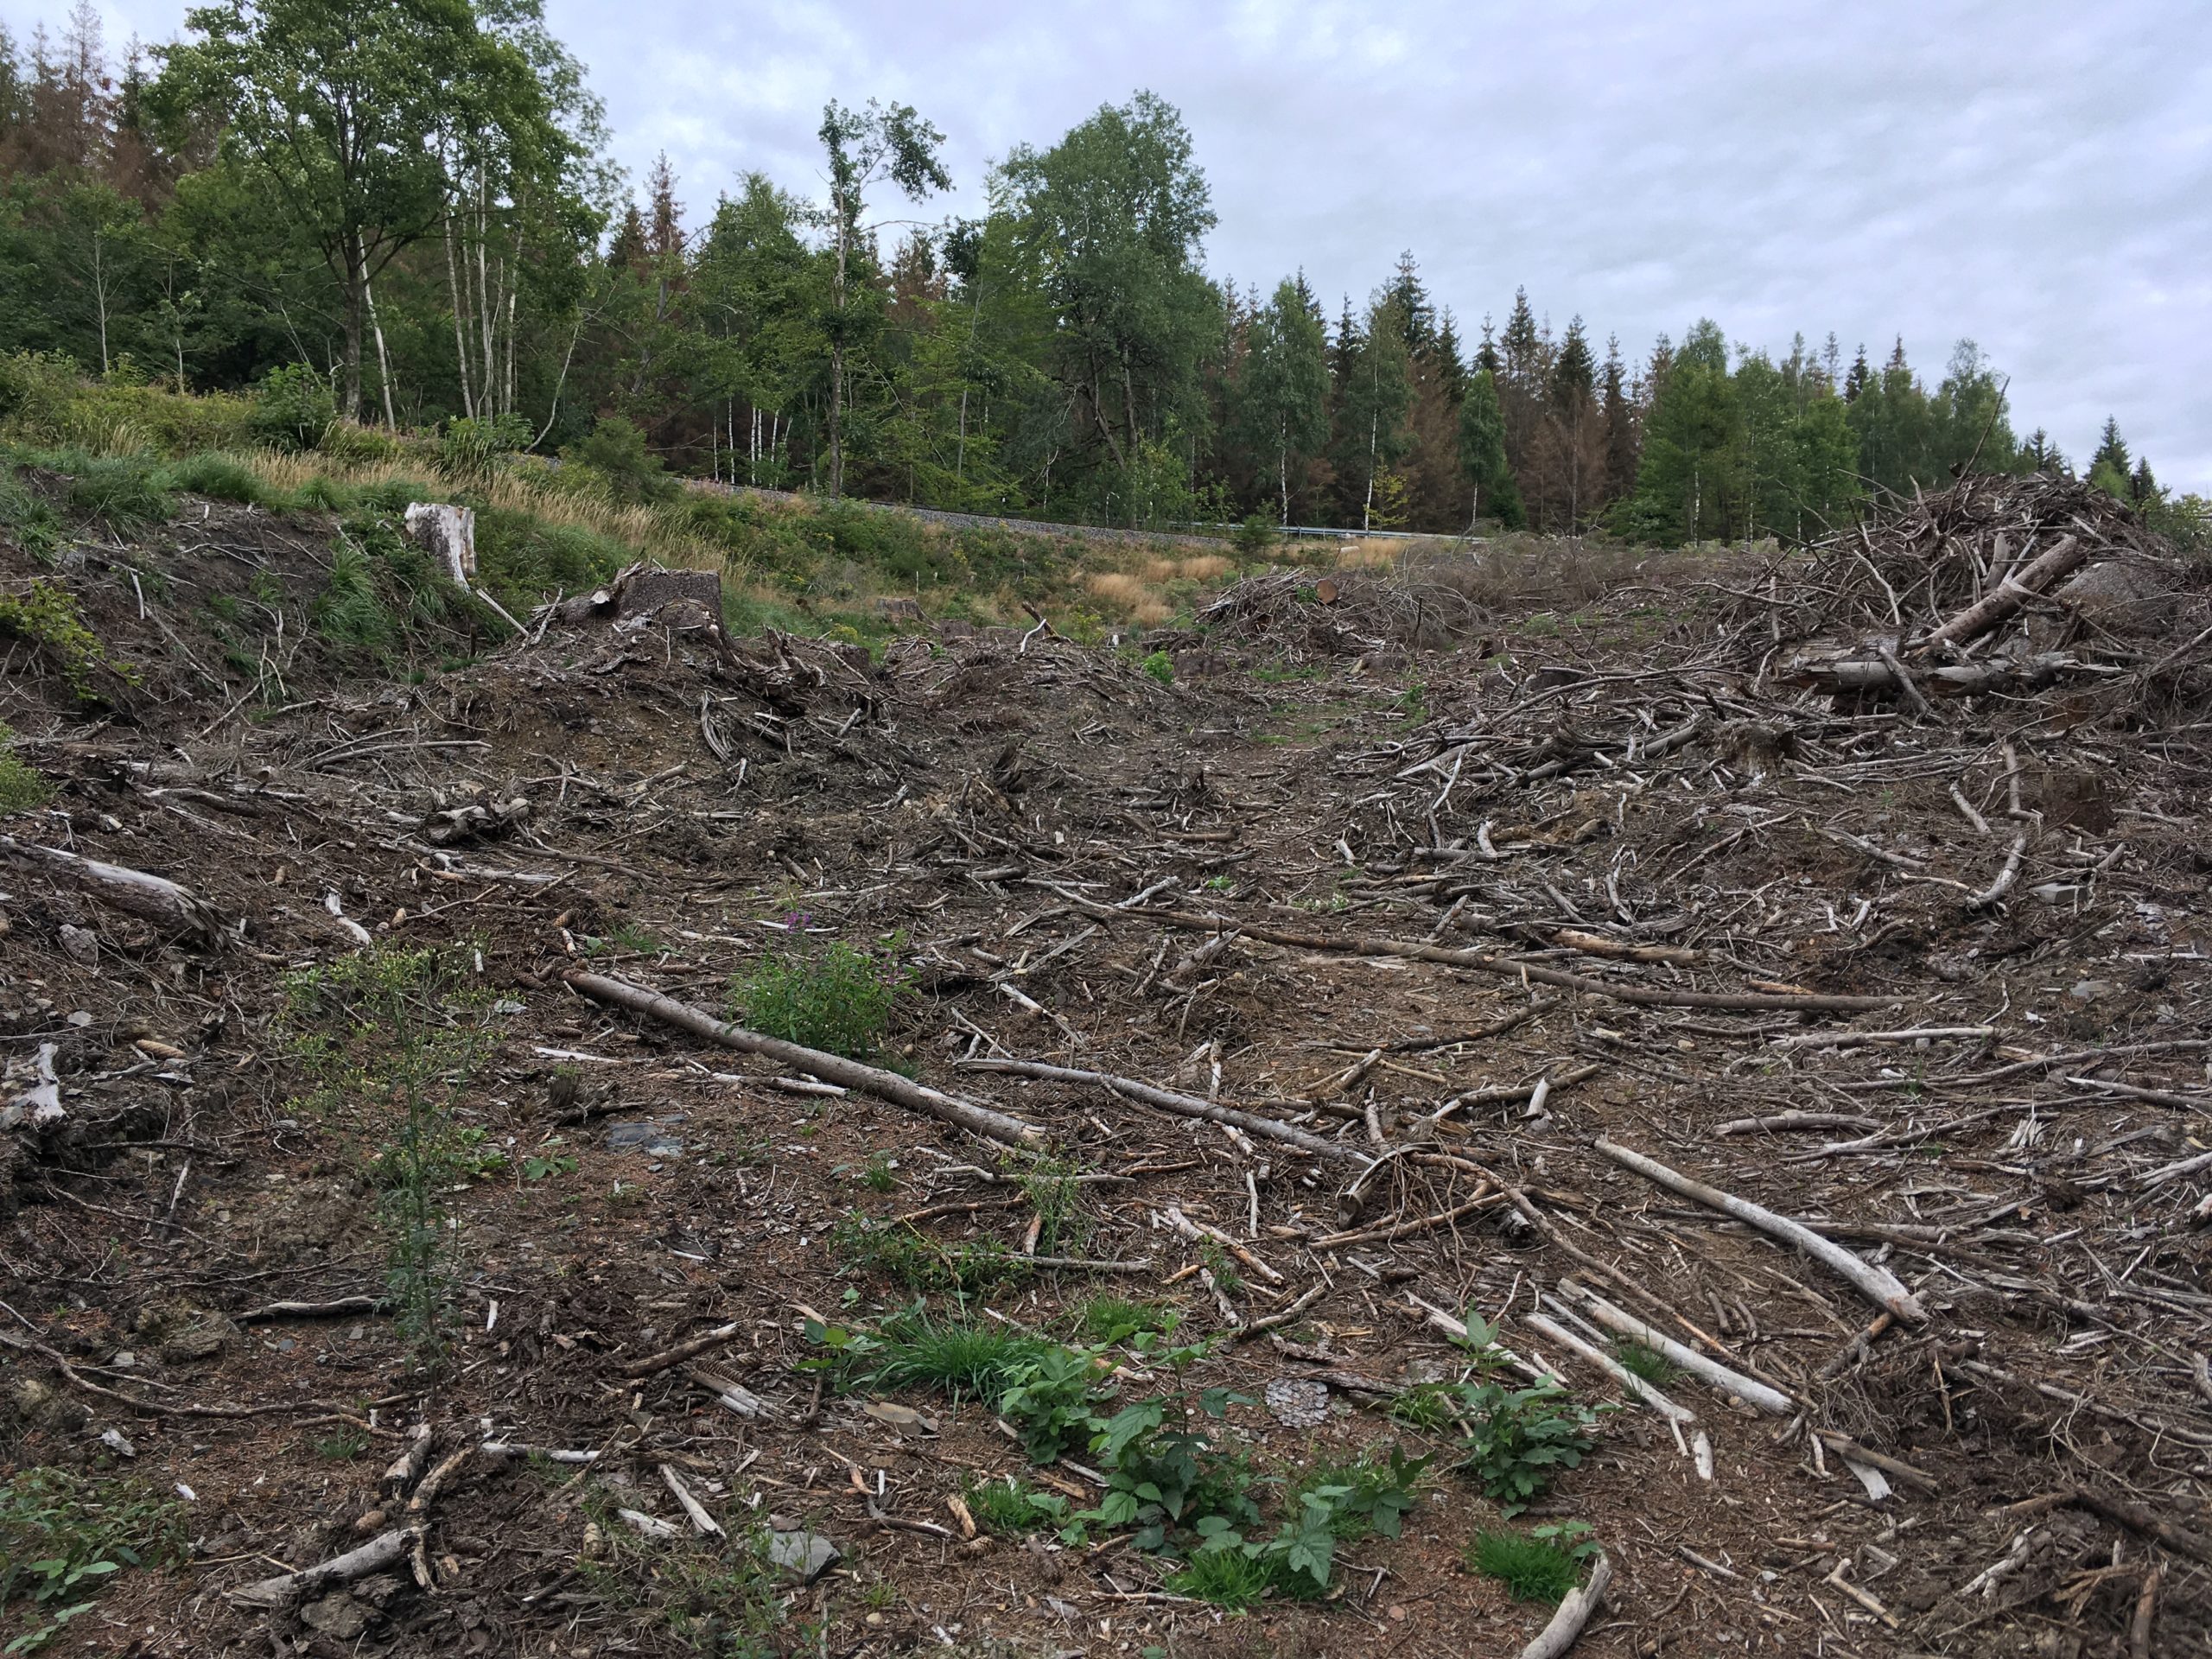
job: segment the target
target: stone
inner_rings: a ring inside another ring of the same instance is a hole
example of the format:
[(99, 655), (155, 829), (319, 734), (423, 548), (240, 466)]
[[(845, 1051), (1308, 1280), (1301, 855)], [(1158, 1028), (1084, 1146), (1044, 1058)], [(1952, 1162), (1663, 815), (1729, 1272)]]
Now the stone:
[(2072, 999), (2086, 1004), (2111, 995), (2120, 988), (2115, 982), (2101, 979), (2084, 979), (2076, 982), (2068, 993)]
[(800, 1585), (810, 1585), (842, 1557), (840, 1549), (827, 1538), (806, 1531), (774, 1531), (770, 1534), (767, 1552), (770, 1563), (786, 1576)]
[(59, 930), (60, 944), (65, 953), (80, 966), (89, 969), (97, 968), (99, 947), (98, 936), (90, 930), (64, 923)]
[(671, 1126), (684, 1121), (679, 1116), (663, 1121), (652, 1119), (611, 1124), (607, 1131), (607, 1146), (613, 1151), (641, 1151), (651, 1154), (677, 1155), (683, 1152), (683, 1142), (672, 1133)]
[(356, 1641), (365, 1633), (370, 1614), (350, 1593), (339, 1590), (302, 1607), (300, 1618), (309, 1628), (340, 1642)]

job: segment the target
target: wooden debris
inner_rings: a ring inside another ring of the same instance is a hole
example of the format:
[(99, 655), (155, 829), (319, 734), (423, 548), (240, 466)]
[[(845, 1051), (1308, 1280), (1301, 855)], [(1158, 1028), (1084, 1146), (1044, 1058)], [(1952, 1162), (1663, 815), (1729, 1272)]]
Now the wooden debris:
[(1892, 1274), (1825, 1238), (1803, 1224), (1682, 1175), (1630, 1149), (1600, 1137), (1592, 1143), (1597, 1151), (1651, 1180), (1780, 1238), (1846, 1278), (1879, 1306), (1914, 1324), (1924, 1322), (1927, 1315), (1916, 1297)]

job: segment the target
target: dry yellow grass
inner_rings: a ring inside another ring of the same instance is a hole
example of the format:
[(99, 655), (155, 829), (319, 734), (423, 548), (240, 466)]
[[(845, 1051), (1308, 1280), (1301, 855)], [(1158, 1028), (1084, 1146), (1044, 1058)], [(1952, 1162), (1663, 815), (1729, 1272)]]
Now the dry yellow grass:
[(1163, 585), (1177, 580), (1213, 581), (1228, 573), (1232, 567), (1229, 560), (1218, 555), (1198, 555), (1183, 557), (1156, 557), (1147, 560), (1142, 568), (1143, 579), (1153, 585)]
[(1386, 569), (1395, 567), (1411, 551), (1431, 544), (1385, 537), (1369, 537), (1355, 541), (1346, 541), (1338, 545), (1335, 562), (1338, 569)]
[(1154, 625), (1170, 620), (1174, 610), (1146, 581), (1142, 575), (1123, 571), (1091, 572), (1085, 578), (1085, 585), (1091, 594), (1123, 620), (1142, 626)]

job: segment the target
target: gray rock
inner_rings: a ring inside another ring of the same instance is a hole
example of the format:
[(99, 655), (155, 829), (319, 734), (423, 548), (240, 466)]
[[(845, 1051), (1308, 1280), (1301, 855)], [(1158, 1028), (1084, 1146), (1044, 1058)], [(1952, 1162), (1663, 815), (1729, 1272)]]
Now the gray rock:
[(2101, 979), (2085, 979), (2076, 982), (2070, 989), (2069, 995), (2074, 1000), (2086, 1003), (2094, 1001), (2111, 995), (2120, 988), (2115, 982)]
[(842, 1552), (827, 1538), (808, 1532), (771, 1532), (766, 1553), (771, 1565), (800, 1585), (811, 1584), (842, 1558)]
[(681, 1116), (665, 1120), (652, 1120), (610, 1124), (607, 1133), (607, 1144), (611, 1151), (641, 1151), (651, 1154), (677, 1155), (684, 1150), (683, 1141), (672, 1132), (672, 1125), (683, 1122)]
[(340, 1642), (355, 1641), (365, 1633), (369, 1618), (368, 1611), (347, 1592), (340, 1590), (302, 1607), (300, 1618), (308, 1627)]

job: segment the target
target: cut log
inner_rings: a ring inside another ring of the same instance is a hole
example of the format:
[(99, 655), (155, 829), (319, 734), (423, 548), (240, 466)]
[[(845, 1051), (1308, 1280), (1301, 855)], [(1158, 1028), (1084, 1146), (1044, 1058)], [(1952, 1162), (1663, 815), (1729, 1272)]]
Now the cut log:
[(645, 987), (587, 971), (575, 970), (564, 976), (569, 986), (593, 1000), (652, 1018), (726, 1047), (761, 1055), (785, 1067), (863, 1092), (1013, 1147), (1033, 1149), (1046, 1142), (1045, 1132), (1033, 1124), (946, 1094), (894, 1073), (866, 1064), (751, 1032)]
[(1659, 1185), (1700, 1202), (1791, 1244), (1847, 1280), (1878, 1306), (1913, 1324), (1923, 1323), (1928, 1316), (1915, 1295), (1887, 1269), (1875, 1266), (1797, 1221), (1685, 1176), (1633, 1150), (1600, 1137), (1592, 1144), (1604, 1155)]
[(222, 941), (226, 928), (221, 913), (179, 884), (167, 879), (6, 836), (0, 836), (0, 855), (18, 863), (42, 865), (70, 875), (96, 896), (121, 910), (165, 928), (196, 937), (211, 944)]
[(2086, 563), (2089, 550), (2076, 537), (2063, 535), (2053, 545), (2020, 570), (2005, 575), (1994, 589), (1908, 647), (1919, 652), (1941, 645), (1963, 645), (1986, 633), (2020, 610), (2030, 601)]
[(227, 1592), (229, 1599), (242, 1605), (276, 1607), (322, 1588), (360, 1580), (404, 1560), (418, 1535), (418, 1529), (410, 1527), (390, 1529), (350, 1551), (309, 1567), (252, 1582)]

